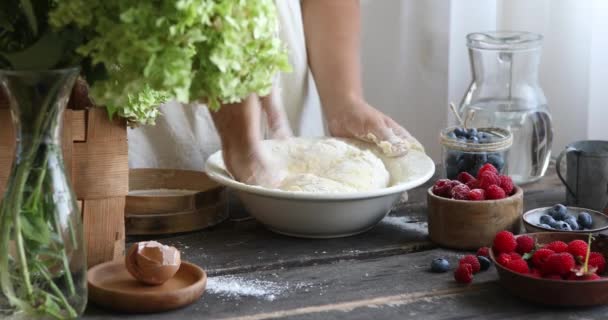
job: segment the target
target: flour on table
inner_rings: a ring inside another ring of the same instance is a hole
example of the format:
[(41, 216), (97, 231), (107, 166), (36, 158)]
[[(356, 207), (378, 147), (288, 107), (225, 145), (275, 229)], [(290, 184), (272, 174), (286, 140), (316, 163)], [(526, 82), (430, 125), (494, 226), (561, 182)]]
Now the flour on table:
[(287, 191), (329, 193), (367, 191), (388, 187), (390, 176), (383, 162), (374, 152), (360, 148), (343, 140), (335, 139), (308, 139), (296, 138), (283, 141), (283, 143), (273, 145), (271, 152), (274, 157), (283, 158), (286, 169), (286, 177), (278, 188)]
[(275, 300), (280, 295), (293, 288), (298, 289), (308, 286), (307, 284), (300, 283), (290, 286), (290, 283), (279, 283), (270, 281), (254, 279), (248, 279), (236, 276), (220, 276), (208, 278), (207, 286), (206, 290), (210, 293), (225, 297), (236, 299), (239, 299), (243, 297), (253, 297), (271, 301)]

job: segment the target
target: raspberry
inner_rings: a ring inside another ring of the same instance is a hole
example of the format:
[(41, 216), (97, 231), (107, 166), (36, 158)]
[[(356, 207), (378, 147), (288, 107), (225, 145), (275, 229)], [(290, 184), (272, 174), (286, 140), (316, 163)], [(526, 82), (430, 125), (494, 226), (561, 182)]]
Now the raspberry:
[(566, 252), (568, 248), (568, 246), (565, 242), (561, 241), (555, 241), (546, 245), (544, 248), (549, 249), (555, 252), (555, 253), (559, 253)]
[(481, 268), (480, 264), (476, 256), (472, 255), (467, 255), (460, 259), (459, 264), (467, 264), (471, 265), (472, 269), (472, 272), (475, 273), (479, 272)]
[(499, 186), (504, 190), (507, 195), (511, 195), (514, 193), (515, 187), (511, 177), (503, 175), (502, 175), (500, 176), (499, 177), (500, 182)]
[(506, 267), (507, 264), (511, 261), (511, 257), (509, 254), (505, 253), (500, 253), (496, 260), (498, 264), (499, 264)]
[(522, 256), (515, 252), (512, 252), (509, 254), (512, 260), (521, 260), (522, 258)]
[(491, 164), (490, 163), (486, 163), (480, 168), (477, 174), (477, 178), (479, 179), (481, 177), (482, 173), (487, 172), (485, 171), (491, 172), (497, 175), (499, 174), (498, 170)]
[(508, 231), (501, 231), (495, 235), (493, 245), (493, 249), (497, 254), (504, 253), (509, 253), (514, 251), (517, 245), (516, 241), (512, 233)]
[(456, 270), (454, 272), (454, 278), (457, 282), (462, 283), (468, 283), (472, 282), (473, 278), (472, 267), (470, 264), (460, 264)]
[(532, 251), (534, 249), (535, 245), (535, 240), (529, 236), (519, 236), (521, 237), (517, 237), (516, 241), (517, 243), (516, 252), (522, 255)]
[(532, 257), (532, 265), (537, 268), (542, 269), (545, 262), (547, 258), (551, 255), (555, 253), (554, 251), (549, 249), (542, 248), (537, 250), (536, 250)]
[(597, 274), (603, 274), (605, 270), (606, 266), (606, 261), (604, 257), (601, 253), (595, 252), (591, 252), (589, 257), (588, 266), (597, 268)]
[(555, 253), (549, 256), (548, 256), (543, 266), (543, 273), (548, 275), (553, 274), (563, 276), (568, 274), (575, 266), (575, 261), (572, 255), (568, 253)]
[(453, 199), (460, 200), (468, 200), (468, 195), (470, 190), (469, 187), (463, 184), (460, 184), (452, 188), (451, 192), (450, 192)]
[(468, 199), (472, 201), (480, 201), (485, 200), (485, 191), (482, 189), (474, 189), (470, 191), (468, 195)]
[(506, 268), (515, 272), (525, 274), (529, 273), (529, 269), (528, 265), (526, 261), (522, 259), (518, 259), (516, 260), (512, 260), (507, 263)]
[(457, 179), (459, 181), (465, 184), (467, 184), (469, 181), (476, 180), (474, 176), (473, 176), (467, 172), (462, 172), (458, 174)]
[(471, 189), (478, 189), (479, 187), (479, 180), (475, 179), (474, 179), (470, 181), (465, 184)]
[(476, 254), (478, 256), (490, 257), (489, 256), (489, 248), (487, 247), (483, 247), (479, 248)]
[(507, 197), (504, 190), (497, 185), (490, 185), (486, 190), (486, 199), (493, 200), (503, 199)]
[(583, 276), (578, 276), (574, 273), (571, 273), (567, 278), (567, 280), (584, 281), (590, 281), (597, 280), (601, 279), (601, 277), (595, 273), (587, 274), (581, 275)]
[(434, 194), (441, 197), (450, 197), (450, 192), (452, 188), (452, 181), (448, 179), (441, 179), (437, 181), (436, 182), (432, 189), (433, 194)]
[(486, 171), (479, 175), (478, 179), (479, 181), (479, 187), (487, 191), (488, 187), (492, 185), (500, 185), (500, 179), (498, 175), (492, 172)]
[(578, 261), (582, 261), (586, 256), (588, 247), (586, 242), (582, 240), (572, 240), (568, 245), (567, 252), (573, 255)]

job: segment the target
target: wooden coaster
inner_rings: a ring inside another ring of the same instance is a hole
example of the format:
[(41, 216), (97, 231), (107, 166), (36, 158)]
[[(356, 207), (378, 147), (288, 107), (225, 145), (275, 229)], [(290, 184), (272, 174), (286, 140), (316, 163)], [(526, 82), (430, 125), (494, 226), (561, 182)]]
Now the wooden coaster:
[(217, 224), (225, 220), (228, 216), (227, 203), (225, 189), (208, 178), (206, 173), (195, 171), (164, 169), (131, 169), (129, 186), (130, 191), (126, 201), (126, 231), (128, 235), (152, 235), (178, 233), (200, 230)]
[(160, 286), (151, 286), (139, 282), (128, 273), (123, 260), (118, 260), (98, 265), (90, 269), (87, 274), (89, 292), (88, 296), (91, 301), (100, 306), (117, 311), (133, 313), (150, 313), (166, 311), (182, 307), (192, 303), (201, 297), (206, 287), (207, 277), (203, 269), (193, 264), (183, 261), (175, 276)]

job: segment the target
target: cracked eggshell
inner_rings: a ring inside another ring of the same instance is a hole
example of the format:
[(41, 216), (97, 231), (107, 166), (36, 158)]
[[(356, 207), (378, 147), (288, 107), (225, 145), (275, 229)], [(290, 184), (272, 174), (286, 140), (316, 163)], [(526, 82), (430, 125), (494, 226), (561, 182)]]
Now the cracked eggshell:
[(125, 265), (130, 274), (140, 282), (150, 285), (160, 285), (173, 277), (178, 270), (181, 263), (180, 252), (175, 247), (163, 245), (155, 241), (138, 242), (131, 246), (125, 258)]

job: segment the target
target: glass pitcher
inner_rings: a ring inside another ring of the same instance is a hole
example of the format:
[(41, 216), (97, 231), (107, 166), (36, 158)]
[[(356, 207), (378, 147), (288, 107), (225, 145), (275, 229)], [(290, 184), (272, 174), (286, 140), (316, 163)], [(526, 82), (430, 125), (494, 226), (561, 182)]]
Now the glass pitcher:
[(538, 73), (541, 51), (542, 35), (525, 32), (487, 32), (467, 34), (467, 42), (472, 70), (472, 81), (461, 103), (460, 112), (463, 119), (469, 118), (470, 127), (500, 127), (511, 131), (514, 140), (509, 155), (509, 174), (517, 184), (522, 184), (538, 180), (545, 174), (550, 158), (553, 135), (551, 118), (544, 93), (539, 84)]

